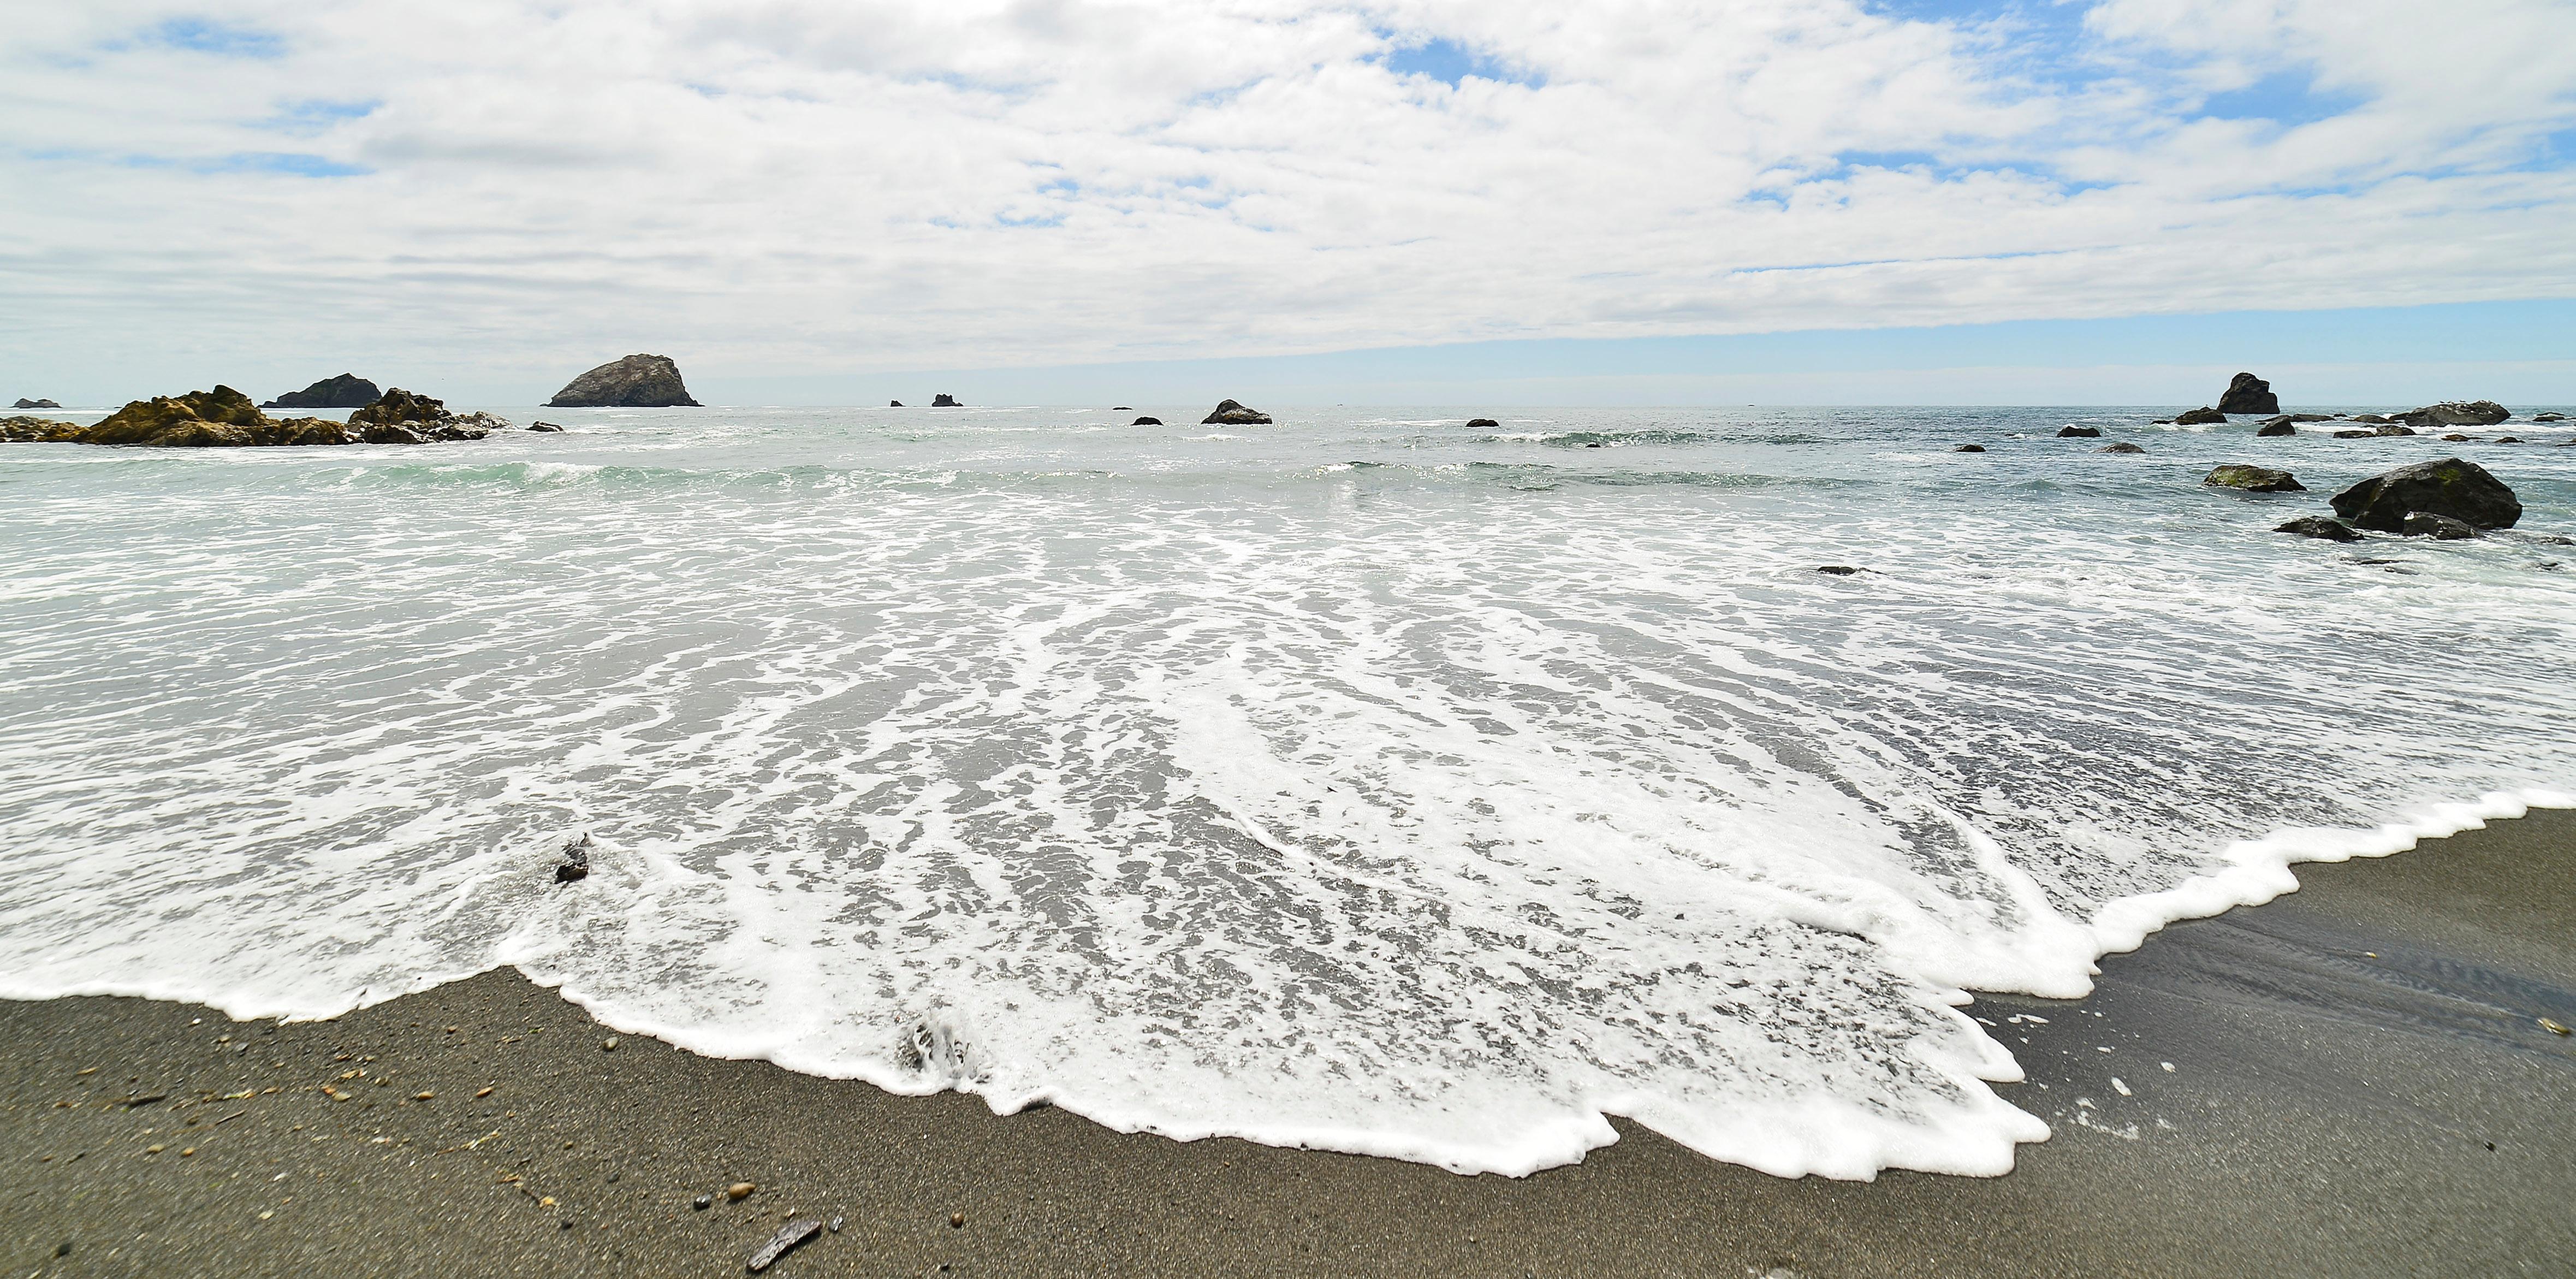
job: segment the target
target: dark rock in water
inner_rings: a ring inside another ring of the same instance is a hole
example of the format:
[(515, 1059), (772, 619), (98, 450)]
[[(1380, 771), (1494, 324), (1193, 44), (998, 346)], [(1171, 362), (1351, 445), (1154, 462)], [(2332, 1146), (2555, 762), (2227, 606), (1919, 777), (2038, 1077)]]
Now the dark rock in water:
[(443, 401), (394, 388), (389, 390), (373, 402), (350, 413), (348, 427), (362, 442), (374, 444), (403, 444), (484, 439), (495, 429), (510, 429), (510, 422), (482, 412), (458, 416), (444, 407)]
[(2357, 414), (2351, 420), (2359, 423), (2375, 425), (2389, 424), (2394, 420), (2385, 416), (2374, 414)]
[(1112, 411), (1122, 412), (1133, 411), (1131, 406), (1113, 406)]
[(1500, 424), (1496, 420), (1488, 418), (1476, 418), (1468, 421), (1465, 426), (1470, 429), (1498, 429)]
[(2478, 530), (2464, 522), (2450, 517), (2417, 510), (2407, 515), (2402, 522), (2401, 532), (2409, 536), (2427, 536), (2440, 540), (2461, 540), (2479, 537)]
[(346, 373), (314, 383), (303, 391), (285, 393), (259, 407), (266, 408), (340, 409), (362, 407), (378, 399), (381, 393), (373, 382)]
[(2374, 428), (2374, 434), (2384, 437), (2414, 436), (2418, 433), (2409, 426), (2390, 424)]
[(2333, 439), (2360, 439), (2377, 437), (2380, 433), (2375, 430), (2352, 429), (2334, 432)]
[(748, 1259), (747, 1267), (750, 1272), (761, 1272), (787, 1252), (798, 1246), (822, 1231), (825, 1225), (820, 1218), (798, 1218), (788, 1222)]
[(2146, 452), (2143, 447), (2133, 443), (2122, 441), (2105, 446), (2095, 451), (2106, 454), (2142, 454)]
[(2472, 437), (2456, 433), (2452, 433), (2438, 437), (2444, 442), (2470, 442)]
[(17, 416), (0, 420), (0, 442), (80, 442), (76, 437), (84, 429), (76, 423), (44, 419), (28, 416)]
[(1815, 571), (1831, 575), (1842, 576), (1848, 576), (1857, 574), (1864, 571), (1856, 567), (1840, 565), (1818, 566)]
[(2319, 516), (2302, 516), (2276, 527), (2275, 532), (2295, 534), (2304, 537), (2347, 543), (2363, 540), (2361, 535), (2350, 527), (2338, 521)]
[(2097, 427), (2066, 425), (2057, 434), (2057, 438), (2100, 438), (2101, 432)]
[(533, 432), (560, 433), (566, 431), (563, 426), (542, 421), (538, 421), (531, 424), (526, 430)]
[(890, 400), (889, 407), (898, 408), (904, 407), (903, 403), (899, 400)]
[(2343, 415), (2337, 414), (2294, 413), (2282, 415), (2295, 423), (2318, 422), (2335, 420)]
[(15, 402), (13, 407), (20, 410), (35, 409), (61, 409), (61, 405), (50, 399), (38, 399), (32, 400), (22, 397)]
[(87, 444), (162, 447), (263, 447), (349, 444), (350, 434), (341, 424), (312, 418), (273, 420), (261, 413), (244, 394), (224, 385), (212, 390), (132, 402), (101, 422), (55, 439)]
[(1134, 426), (1159, 426), (1164, 424), (1159, 418), (1150, 416), (1140, 416), (1130, 424)]
[(2295, 422), (2299, 419), (2292, 415), (2281, 415), (2266, 420), (2261, 424), (2256, 432), (2257, 437), (2272, 437), (2293, 436), (2297, 434)]
[(1232, 399), (1225, 399), (1202, 421), (1202, 425), (1271, 425), (1273, 420), (1269, 415), (1247, 407)]
[(554, 870), (555, 883), (570, 883), (585, 879), (590, 872), (590, 862), (593, 843), (590, 833), (586, 833), (567, 843), (562, 852), (563, 860)]
[(2454, 402), (2436, 404), (2393, 416), (2395, 420), (2416, 428), (2460, 426), (2487, 426), (2503, 422), (2511, 416), (2509, 411), (2492, 401)]
[(2500, 444), (2519, 444), (2524, 442), (2520, 437), (2504, 436), (2498, 438), (2494, 442)]
[[(2566, 415), (2554, 411), (2537, 414), (2531, 420), (2537, 423), (2553, 423), (2567, 420)], [(24, 401), (20, 401), (19, 407), (59, 407), (48, 401), (31, 406)]]
[(2204, 479), (2204, 485), (2226, 487), (2255, 492), (2281, 492), (2306, 491), (2290, 472), (2242, 464), (2223, 464), (2214, 468)]
[(1984, 446), (1976, 444), (1963, 444), (1956, 447), (1951, 451), (1961, 453), (1983, 453), (1987, 451)]
[(939, 393), (935, 395), (932, 407), (963, 407), (953, 395), (946, 393)]
[(689, 394), (674, 361), (662, 355), (636, 354), (590, 370), (570, 382), (549, 401), (547, 407), (694, 407), (699, 405)]
[(2512, 490), (2476, 464), (2454, 457), (2402, 467), (2364, 481), (2336, 494), (2330, 502), (2337, 515), (2361, 527), (2386, 532), (2402, 532), (2408, 517), (2419, 512), (2448, 517), (2476, 528), (2508, 528), (2517, 522), (2523, 510)]
[(2216, 411), (2222, 414), (2270, 414), (2280, 412), (2279, 402), (2269, 383), (2249, 372), (2239, 372), (2232, 380), (2219, 402)]
[(2226, 414), (2220, 410), (2207, 407), (2202, 407), (2177, 414), (2171, 421), (2178, 425), (2206, 425), (2225, 424)]

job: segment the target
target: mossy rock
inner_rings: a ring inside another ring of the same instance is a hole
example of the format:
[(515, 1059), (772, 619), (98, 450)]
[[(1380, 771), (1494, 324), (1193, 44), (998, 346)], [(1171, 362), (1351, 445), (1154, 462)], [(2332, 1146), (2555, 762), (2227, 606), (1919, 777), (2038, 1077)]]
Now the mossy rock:
[(84, 429), (75, 423), (45, 419), (29, 416), (15, 416), (0, 420), (0, 442), (78, 442), (78, 434)]

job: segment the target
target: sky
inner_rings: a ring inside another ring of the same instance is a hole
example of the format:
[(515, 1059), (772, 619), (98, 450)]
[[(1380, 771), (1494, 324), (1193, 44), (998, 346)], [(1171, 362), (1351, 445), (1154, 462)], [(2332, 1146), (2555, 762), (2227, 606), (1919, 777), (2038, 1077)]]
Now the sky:
[(1524, 7), (1446, 0), (1075, 3), (1070, 0), (240, 0), (218, 5), (0, 0), (0, 393), (100, 404), (228, 381), (264, 397), (343, 370), (468, 402), (532, 403), (589, 366), (635, 351), (673, 355), (703, 397), (742, 403), (880, 402), (950, 390), (974, 400), (1176, 402), (1243, 386), (1285, 403), (2195, 403), (2249, 367), (2326, 404), (2477, 394), (2558, 404), (2576, 392), (2576, 9), (2568, 0), (1625, 0)]

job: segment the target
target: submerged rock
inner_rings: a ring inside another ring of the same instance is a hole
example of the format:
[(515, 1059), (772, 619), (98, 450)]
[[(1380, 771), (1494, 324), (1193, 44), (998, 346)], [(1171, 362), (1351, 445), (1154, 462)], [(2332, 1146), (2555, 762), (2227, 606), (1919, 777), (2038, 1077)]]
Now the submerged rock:
[(699, 403), (690, 397), (674, 361), (662, 355), (636, 354), (595, 368), (572, 380), (548, 402), (547, 407), (696, 407)]
[(2243, 464), (2223, 464), (2214, 468), (2204, 479), (2204, 485), (2227, 487), (2253, 492), (2279, 492), (2306, 491), (2290, 472)]
[(2173, 424), (2182, 425), (2204, 425), (2225, 424), (2226, 414), (2220, 410), (2207, 407), (2202, 407), (2177, 414), (2172, 420)]
[(1130, 425), (1135, 426), (1159, 426), (1164, 424), (1159, 418), (1148, 416), (1139, 416)]
[(2494, 442), (2500, 444), (2519, 444), (2524, 442), (2520, 437), (2508, 436), (2503, 436), (2496, 439)]
[(2503, 422), (2511, 416), (2509, 411), (2494, 401), (2445, 402), (2394, 415), (2396, 421), (2418, 428), (2461, 426), (2488, 426)]
[(15, 401), (13, 407), (20, 410), (35, 409), (60, 409), (62, 405), (50, 399), (38, 399), (32, 400), (22, 397)]
[(535, 421), (526, 429), (531, 432), (560, 433), (566, 431), (563, 426), (542, 421)]
[(2100, 453), (2111, 454), (2142, 454), (2147, 451), (2141, 446), (2134, 443), (2122, 441), (2109, 444), (2095, 451)]
[(359, 408), (374, 402), (382, 394), (372, 381), (345, 373), (313, 383), (302, 391), (285, 393), (259, 407), (266, 408), (291, 408), (324, 409)]
[(2361, 527), (2386, 532), (2403, 532), (2409, 516), (2419, 512), (2448, 517), (2478, 529), (2509, 528), (2517, 522), (2523, 509), (2512, 490), (2476, 464), (2454, 457), (2403, 467), (2363, 481), (2335, 495), (2330, 502), (2337, 515)]
[(2066, 425), (2057, 434), (2057, 438), (2099, 438), (2101, 434), (2100, 428), (2085, 426)]
[(1465, 425), (1468, 429), (1498, 429), (1500, 425), (1498, 421), (1488, 418), (1477, 418), (1469, 420)]
[(2239, 372), (2233, 379), (2219, 401), (2216, 411), (2222, 414), (2268, 414), (2281, 412), (2278, 399), (2268, 382), (2249, 372)]
[(1252, 409), (1232, 399), (1225, 399), (1200, 423), (1204, 425), (1263, 425), (1272, 424), (1273, 420), (1270, 415)]
[(1987, 451), (1985, 446), (1977, 444), (1963, 444), (1956, 447), (1951, 451), (1961, 453), (1983, 453)]
[[(2556, 412), (2545, 412), (2535, 415), (2531, 420), (2536, 423), (2553, 423), (2567, 420), (2566, 415)], [(25, 401), (21, 401), (19, 407), (58, 407), (46, 401), (33, 406), (28, 405)]]
[(2409, 536), (2426, 536), (2441, 540), (2463, 540), (2479, 537), (2478, 530), (2465, 522), (2451, 517), (2422, 511), (2409, 513), (2403, 520), (2401, 532)]
[(947, 393), (939, 393), (935, 395), (932, 407), (962, 407), (961, 403), (952, 395)]
[(2276, 532), (2293, 534), (2304, 537), (2344, 543), (2362, 541), (2361, 534), (2341, 522), (2321, 516), (2304, 516), (2290, 520), (2276, 527)]

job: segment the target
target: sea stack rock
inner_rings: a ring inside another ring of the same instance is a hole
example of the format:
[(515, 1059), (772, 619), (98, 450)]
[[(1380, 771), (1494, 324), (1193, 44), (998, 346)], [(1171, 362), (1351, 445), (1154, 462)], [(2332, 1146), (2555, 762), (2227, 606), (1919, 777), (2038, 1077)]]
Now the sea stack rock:
[(2405, 532), (2408, 516), (2423, 513), (2447, 517), (2476, 529), (2512, 528), (2523, 510), (2512, 490), (2478, 465), (2453, 457), (2399, 468), (2364, 481), (2335, 495), (2330, 502), (2337, 515), (2359, 527), (2392, 533)]
[(1139, 416), (1130, 425), (1135, 426), (1159, 426), (1164, 425), (1161, 419), (1151, 416)]
[(2494, 401), (2444, 402), (2395, 415), (2394, 420), (2415, 428), (2470, 426), (2489, 426), (2504, 422), (2511, 416), (2509, 411)]
[(2221, 464), (2205, 476), (2203, 483), (2209, 486), (2227, 487), (2253, 492), (2283, 492), (2306, 491), (2290, 472), (2243, 464)]
[(546, 407), (695, 407), (699, 404), (689, 395), (674, 361), (662, 355), (638, 354), (589, 370), (559, 391)]
[(19, 398), (15, 403), (13, 407), (20, 410), (37, 409), (59, 409), (63, 406), (50, 399), (40, 399), (32, 400), (25, 398)]
[(961, 403), (952, 395), (948, 393), (936, 393), (932, 407), (963, 407)]
[(1202, 421), (1202, 425), (1267, 425), (1273, 422), (1271, 416), (1248, 407), (1233, 399), (1225, 399)]
[(2278, 400), (2269, 383), (2249, 372), (2241, 372), (2235, 375), (2226, 391), (2219, 400), (2217, 411), (2222, 414), (2275, 414), (2281, 412)]
[(1500, 425), (1498, 421), (1488, 418), (1476, 418), (1468, 421), (1465, 425), (1470, 429), (1498, 429)]
[(2101, 432), (2097, 427), (2066, 425), (2057, 434), (2057, 438), (2100, 438)]
[(890, 400), (889, 408), (900, 408), (904, 407), (903, 403), (899, 400)]
[(381, 395), (379, 388), (369, 380), (345, 373), (312, 384), (303, 391), (284, 393), (258, 407), (264, 408), (351, 409), (363, 407), (376, 401)]

